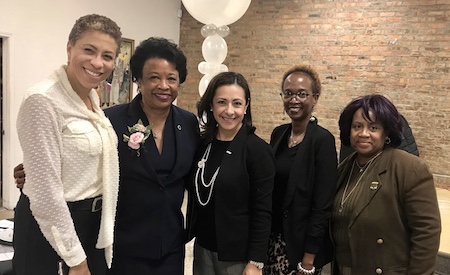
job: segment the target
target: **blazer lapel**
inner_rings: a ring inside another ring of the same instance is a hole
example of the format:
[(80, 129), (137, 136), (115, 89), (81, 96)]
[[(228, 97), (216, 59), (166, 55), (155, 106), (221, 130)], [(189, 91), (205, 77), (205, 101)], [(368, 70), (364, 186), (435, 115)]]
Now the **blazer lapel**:
[(283, 128), (280, 127), (280, 129), (277, 134), (278, 135), (273, 137), (276, 139), (274, 143), (273, 144), (273, 152), (276, 152), (282, 141), (284, 136), (285, 136), (287, 131), (290, 130), (289, 124), (284, 124), (285, 127)]
[(175, 137), (176, 155), (176, 162), (169, 176), (167, 177), (166, 184), (168, 184), (173, 180), (177, 179), (180, 175), (186, 172), (180, 172), (183, 168), (182, 164), (186, 163), (186, 158), (192, 155), (188, 151), (189, 147), (185, 144), (189, 144), (193, 140), (185, 140), (190, 138), (186, 133), (185, 127), (188, 127), (185, 122), (179, 111), (176, 107), (172, 105), (171, 109), (173, 120), (174, 133)]
[[(314, 150), (307, 147), (312, 146), (311, 141), (317, 124), (309, 123), (303, 140), (299, 145), (293, 162), (291, 172), (290, 170), (289, 180), (287, 184), (285, 196), (283, 202), (282, 209), (286, 209), (291, 202), (294, 196), (296, 188), (307, 188), (305, 185), (307, 180), (306, 177), (308, 167), (305, 161), (305, 157), (307, 148), (310, 150)], [(287, 130), (291, 129), (289, 126), (283, 133), (282, 137), (284, 137)], [(281, 137), (280, 140), (284, 140)]]
[[(131, 126), (137, 123), (140, 118), (144, 125), (149, 125), (149, 122), (141, 106), (142, 95), (140, 93), (131, 101), (127, 116), (127, 126)], [(151, 163), (149, 154), (145, 150), (141, 150), (141, 154), (138, 161), (142, 161), (142, 165), (145, 169), (145, 171), (149, 174), (149, 178), (156, 180), (160, 186), (164, 185), (157, 175)], [(150, 142), (152, 141), (147, 141)]]
[(221, 178), (226, 177), (228, 174), (233, 172), (234, 169), (239, 169), (242, 167), (236, 166), (242, 163), (238, 162), (239, 159), (238, 156), (240, 157), (245, 155), (244, 149), (245, 150), (247, 135), (248, 137), (247, 130), (248, 130), (244, 124), (230, 143), (222, 159), (219, 172), (217, 176), (217, 182), (227, 181)]
[(353, 225), (361, 213), (368, 205), (382, 187), (383, 183), (380, 176), (382, 174), (387, 170), (387, 166), (390, 158), (390, 151), (382, 153), (375, 162), (372, 167), (369, 167), (370, 171), (366, 171), (369, 173), (361, 180), (360, 184), (362, 184), (364, 189), (360, 196), (356, 202), (353, 210), (350, 217), (349, 222), (349, 228)]

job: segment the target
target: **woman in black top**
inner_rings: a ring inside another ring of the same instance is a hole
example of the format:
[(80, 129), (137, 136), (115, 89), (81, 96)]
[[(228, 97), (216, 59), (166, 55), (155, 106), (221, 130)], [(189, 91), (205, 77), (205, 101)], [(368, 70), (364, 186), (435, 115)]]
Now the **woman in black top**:
[(270, 241), (268, 266), (265, 270), (265, 274), (320, 274), (321, 267), (331, 260), (331, 249), (326, 249), (324, 244), (325, 240), (329, 240), (327, 231), (333, 198), (335, 192), (337, 159), (334, 136), (328, 131), (317, 124), (317, 119), (311, 115), (321, 93), (321, 85), (318, 74), (309, 66), (297, 66), (286, 72), (283, 77), (281, 95), (285, 111), (291, 119), (291, 123), (276, 127), (272, 133), (270, 144), (274, 147), (275, 156), (276, 172), (273, 195), (273, 207), (272, 230)]
[(253, 133), (255, 129), (252, 125), (250, 103), (250, 91), (247, 83), (243, 76), (237, 73), (225, 72), (213, 78), (199, 104), (198, 114), (201, 119), (201, 131), (203, 143), (199, 150), (191, 172), (189, 209), (188, 214), (189, 239), (196, 237), (194, 249), (194, 275), (204, 274), (262, 274), (262, 269), (265, 262), (271, 221), (271, 197), (275, 172), (272, 153), (269, 145)]

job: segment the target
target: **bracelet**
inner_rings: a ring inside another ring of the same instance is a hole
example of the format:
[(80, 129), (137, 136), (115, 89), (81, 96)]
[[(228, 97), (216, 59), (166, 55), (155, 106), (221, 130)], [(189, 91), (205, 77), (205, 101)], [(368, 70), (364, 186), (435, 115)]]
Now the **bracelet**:
[(262, 269), (264, 268), (264, 263), (262, 262), (257, 262), (252, 260), (251, 259), (248, 263), (253, 265), (257, 267), (257, 268), (261, 270)]
[(300, 261), (297, 266), (298, 271), (304, 274), (309, 275), (313, 275), (315, 272), (315, 266), (310, 270), (308, 270), (302, 267), (302, 263)]

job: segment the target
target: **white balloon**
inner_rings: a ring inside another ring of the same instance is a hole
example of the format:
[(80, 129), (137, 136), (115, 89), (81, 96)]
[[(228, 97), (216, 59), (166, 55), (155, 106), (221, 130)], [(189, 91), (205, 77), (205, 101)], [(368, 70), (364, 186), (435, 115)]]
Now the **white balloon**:
[(214, 75), (205, 74), (201, 79), (199, 83), (199, 92), (200, 96), (203, 96), (204, 92), (205, 94), (206, 89), (209, 84), (209, 83), (214, 76)]
[(228, 72), (228, 67), (226, 65), (222, 64), (220, 64), (219, 71), (220, 72)]
[(237, 21), (244, 15), (248, 8), (250, 4), (251, 0), (182, 0), (183, 4), (186, 9), (195, 19), (204, 24), (214, 24), (217, 26), (229, 25)]
[(219, 27), (218, 27), (216, 31), (219, 36), (224, 37), (228, 36), (230, 32), (230, 28), (227, 26), (221, 26)]
[(198, 71), (203, 74), (206, 74), (207, 72), (206, 68), (207, 64), (207, 62), (203, 61), (199, 63), (198, 66)]
[(227, 67), (225, 65), (217, 63), (212, 63), (203, 61), (198, 64), (198, 71), (203, 74), (207, 74), (214, 75), (218, 73), (223, 71), (223, 66)]
[[(215, 34), (217, 29), (217, 27), (213, 24), (207, 24), (209, 25), (205, 25), (201, 28), (201, 32), (202, 36), (206, 38), (207, 37)], [(223, 37), (225, 36), (220, 35)]]
[(215, 34), (211, 36), (206, 37), (202, 45), (202, 53), (204, 58), (207, 62), (216, 63), (222, 63), (225, 59), (227, 55), (227, 46), (226, 42), (222, 37), (217, 34)]

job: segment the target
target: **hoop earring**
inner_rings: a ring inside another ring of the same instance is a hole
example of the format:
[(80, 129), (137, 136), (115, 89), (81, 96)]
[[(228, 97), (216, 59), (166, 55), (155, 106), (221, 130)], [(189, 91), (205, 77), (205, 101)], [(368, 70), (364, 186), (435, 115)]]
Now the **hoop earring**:
[(391, 139), (388, 137), (386, 137), (385, 142), (385, 144), (389, 145), (391, 143)]

